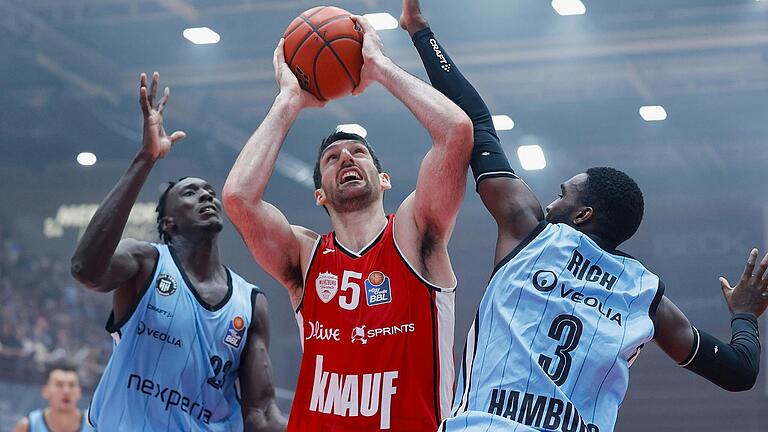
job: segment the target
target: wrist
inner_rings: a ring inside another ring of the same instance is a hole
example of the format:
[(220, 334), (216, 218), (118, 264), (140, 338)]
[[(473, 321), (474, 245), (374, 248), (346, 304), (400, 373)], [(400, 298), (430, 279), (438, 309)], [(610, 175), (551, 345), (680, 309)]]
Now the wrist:
[(757, 322), (757, 316), (758, 315), (753, 312), (745, 310), (742, 311), (738, 310), (734, 310), (731, 316), (731, 320), (742, 318), (740, 319), (747, 319), (748, 321), (752, 321)]
[(387, 76), (391, 75), (391, 71), (397, 67), (395, 63), (388, 57), (382, 53), (374, 57), (370, 57), (365, 61), (371, 63), (373, 75), (372, 79), (383, 84), (384, 84)]
[(134, 159), (134, 162), (149, 164), (153, 164), (160, 158), (155, 155), (148, 149), (144, 145), (136, 155)]
[(297, 92), (296, 91), (288, 90), (281, 89), (275, 99), (273, 106), (279, 108), (297, 112), (301, 110), (303, 106), (301, 91)]

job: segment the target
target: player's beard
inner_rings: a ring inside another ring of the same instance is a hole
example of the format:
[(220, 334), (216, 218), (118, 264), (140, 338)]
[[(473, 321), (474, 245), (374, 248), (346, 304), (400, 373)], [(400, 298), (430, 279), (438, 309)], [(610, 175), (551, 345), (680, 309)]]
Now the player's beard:
[(341, 187), (332, 189), (328, 195), (329, 201), (334, 211), (338, 213), (348, 213), (358, 211), (367, 207), (378, 200), (378, 195), (369, 181), (364, 181), (363, 185), (351, 188), (345, 188)]

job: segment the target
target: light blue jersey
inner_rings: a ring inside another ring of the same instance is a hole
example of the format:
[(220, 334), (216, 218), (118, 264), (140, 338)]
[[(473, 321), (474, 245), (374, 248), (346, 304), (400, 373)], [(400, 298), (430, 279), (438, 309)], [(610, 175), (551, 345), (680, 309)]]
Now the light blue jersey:
[(643, 345), (654, 337), (655, 309), (663, 294), (663, 284), (637, 260), (619, 252), (602, 248), (588, 236), (566, 225), (542, 223), (514, 251), (497, 265), (468, 336), (452, 412), (454, 417), (445, 421), (440, 431), (527, 432), (534, 431), (613, 432), (617, 414), (628, 385), (628, 371)]
[(158, 262), (146, 290), (132, 314), (123, 323), (115, 323), (112, 316), (107, 326), (114, 339), (113, 353), (94, 394), (88, 417), (89, 422), (99, 431), (107, 432), (118, 431), (243, 431), (243, 425), (239, 393), (238, 373), (241, 355), (247, 342), (247, 330), (252, 318), (252, 309), (258, 289), (227, 268), (228, 292), (221, 302), (214, 306), (206, 304), (192, 287), (173, 252), (167, 245), (153, 244), (159, 253)]
[[(39, 409), (29, 413), (27, 417), (29, 422), (29, 432), (52, 432), (48, 426), (45, 419), (43, 409)], [(87, 423), (85, 418), (85, 414), (83, 414), (82, 422), (77, 432), (91, 432), (93, 431)]]

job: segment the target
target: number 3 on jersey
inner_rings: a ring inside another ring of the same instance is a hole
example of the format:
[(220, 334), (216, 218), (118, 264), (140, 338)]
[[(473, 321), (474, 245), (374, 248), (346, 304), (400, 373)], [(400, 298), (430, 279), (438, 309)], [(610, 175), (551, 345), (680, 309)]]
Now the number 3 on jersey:
[(554, 319), (548, 333), (549, 338), (559, 341), (563, 341), (556, 348), (554, 353), (558, 360), (553, 372), (549, 370), (554, 359), (543, 354), (539, 356), (538, 362), (541, 367), (553, 381), (556, 385), (561, 386), (567, 379), (571, 367), (572, 359), (570, 354), (578, 345), (582, 332), (583, 325), (580, 319), (572, 315), (563, 314)]

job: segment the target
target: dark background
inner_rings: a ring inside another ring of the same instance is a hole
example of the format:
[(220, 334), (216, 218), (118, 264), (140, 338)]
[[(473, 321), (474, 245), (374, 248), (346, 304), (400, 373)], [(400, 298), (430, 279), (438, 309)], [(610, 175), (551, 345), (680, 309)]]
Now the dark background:
[[(736, 283), (750, 247), (766, 248), (765, 166), (768, 161), (768, 3), (751, 0), (706, 0), (586, 1), (587, 15), (561, 18), (545, 0), (424, 0), (424, 9), (443, 45), (484, 97), (494, 114), (509, 114), (516, 128), (499, 134), (514, 166), (546, 205), (555, 198), (561, 182), (591, 166), (612, 165), (633, 175), (645, 193), (646, 216), (636, 236), (622, 247), (663, 278), (669, 296), (698, 327), (727, 340), (729, 315), (716, 278), (722, 274)], [(155, 202), (164, 181), (190, 174), (206, 178), (219, 190), (241, 146), (263, 118), (276, 92), (271, 64), (272, 51), (288, 22), (316, 2), (291, 0), (0, 0), (0, 185), (0, 234), (6, 251), (0, 275), (5, 303), (0, 312), (0, 323), (32, 337), (40, 316), (49, 322), (49, 357), (60, 338), (53, 327), (68, 329), (73, 351), (88, 346), (95, 364), (108, 353), (109, 336), (99, 328), (109, 313), (109, 297), (92, 294), (76, 286), (65, 271), (79, 231), (66, 227), (54, 239), (44, 236), (44, 219), (54, 217), (61, 204), (98, 204), (120, 175), (140, 145), (141, 116), (137, 101), (139, 72), (160, 71), (162, 84), (173, 87), (165, 123), (169, 130), (185, 130), (189, 136), (155, 167), (140, 197), (141, 202)], [(429, 138), (405, 107), (378, 85), (361, 96), (332, 102), (324, 109), (303, 112), (289, 134), (266, 198), (283, 210), (291, 222), (323, 232), (330, 228), (326, 213), (315, 207), (309, 176), (320, 139), (339, 123), (362, 123), (395, 185), (384, 201), (389, 212), (413, 189), (420, 159), (429, 147)], [(678, 367), (650, 343), (632, 369), (630, 385), (616, 431), (763, 431), (768, 429), (768, 381), (763, 373), (752, 391), (732, 395)], [(458, 279), (456, 353), (460, 350), (492, 265), (495, 228), (470, 184), (450, 247)], [(221, 252), (227, 264), (268, 292), (273, 335), (271, 352), (282, 405), (287, 411), (300, 360), (300, 346), (294, 317), (285, 291), (254, 264), (235, 230), (228, 223), (221, 238)], [(425, 77), (405, 31), (381, 31), (389, 55), (411, 73)], [(547, 167), (540, 171), (522, 171), (515, 153), (518, 145), (538, 143), (547, 155)], [(355, 13), (386, 12), (399, 16), (399, 0), (348, 0), (335, 3)], [(195, 46), (180, 36), (185, 27), (208, 25), (222, 35), (218, 45)], [(668, 120), (648, 124), (637, 115), (640, 105), (664, 105)], [(0, 413), (8, 419), (31, 407), (2, 391)], [(4, 370), (5, 381), (37, 382), (35, 371)], [(90, 168), (78, 165), (74, 158), (79, 151), (96, 152), (100, 162)]]

